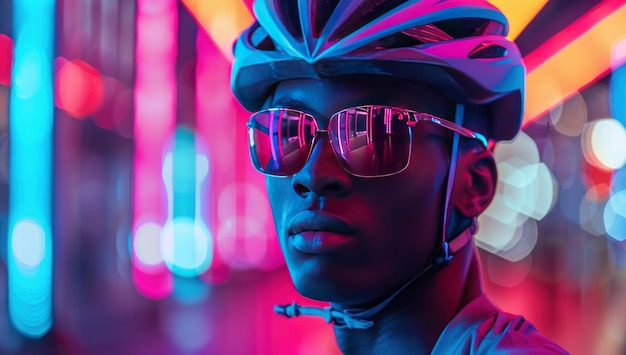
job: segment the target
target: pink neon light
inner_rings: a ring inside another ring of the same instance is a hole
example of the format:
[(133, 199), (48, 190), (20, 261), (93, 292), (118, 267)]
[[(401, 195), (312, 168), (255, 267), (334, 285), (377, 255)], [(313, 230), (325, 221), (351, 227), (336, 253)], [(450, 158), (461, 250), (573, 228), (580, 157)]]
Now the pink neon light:
[(212, 42), (207, 33), (200, 29), (197, 35), (196, 47), (197, 53), (196, 80), (196, 96), (195, 101), (197, 117), (196, 126), (198, 135), (202, 136), (208, 147), (209, 171), (208, 179), (211, 183), (210, 189), (205, 189), (200, 197), (209, 206), (203, 206), (204, 218), (213, 237), (213, 247), (214, 253), (212, 263), (208, 271), (200, 277), (210, 283), (218, 283), (226, 280), (231, 271), (230, 267), (217, 251), (217, 235), (222, 226), (217, 209), (217, 199), (225, 187), (235, 179), (235, 157), (232, 145), (234, 133), (234, 125), (224, 123), (234, 121), (229, 83), (230, 64), (224, 58)]
[(11, 70), (13, 59), (13, 40), (9, 37), (4, 34), (0, 34), (0, 85), (10, 86)]
[[(626, 7), (622, 0), (609, 0), (601, 3), (524, 58), (528, 69), (527, 81), (528, 93), (524, 126), (529, 124), (585, 86), (603, 76), (611, 69), (609, 57), (611, 41), (615, 40), (626, 33), (622, 24), (626, 16)], [(541, 87), (545, 80), (552, 81), (555, 88), (548, 92), (544, 92)]]
[(210, 163), (209, 178), (211, 182), (210, 199), (205, 195), (202, 199), (212, 205), (202, 209), (209, 212), (205, 219), (214, 237), (214, 257), (210, 269), (201, 278), (209, 282), (219, 282), (224, 280), (232, 269), (255, 268), (269, 270), (281, 265), (282, 257), (269, 216), (269, 206), (264, 194), (264, 177), (255, 171), (249, 161), (246, 124), (249, 114), (238, 105), (230, 90), (230, 78), (231, 64), (221, 53), (219, 49), (204, 31), (199, 30), (197, 42), (196, 102), (197, 114), (197, 130), (207, 143)]
[(596, 6), (556, 35), (546, 41), (540, 46), (532, 52), (525, 56), (524, 59), (528, 72), (531, 72), (550, 58), (591, 29), (601, 21), (625, 5), (623, 0), (606, 0)]
[(626, 36), (621, 39), (615, 46), (612, 52), (611, 61), (611, 66), (613, 70), (619, 69), (622, 65), (626, 64)]
[[(163, 227), (167, 218), (167, 195), (161, 176), (163, 156), (163, 148), (168, 137), (175, 127), (176, 113), (176, 64), (178, 11), (176, 0), (137, 0), (136, 74), (135, 97), (135, 148), (133, 202), (133, 251), (132, 255), (133, 267), (133, 280), (138, 291), (144, 296), (157, 299), (168, 296), (173, 290), (173, 277), (164, 262), (153, 264), (144, 264), (137, 256), (135, 248), (135, 237), (138, 229), (145, 223), (152, 223)], [(160, 238), (152, 238), (156, 243)]]

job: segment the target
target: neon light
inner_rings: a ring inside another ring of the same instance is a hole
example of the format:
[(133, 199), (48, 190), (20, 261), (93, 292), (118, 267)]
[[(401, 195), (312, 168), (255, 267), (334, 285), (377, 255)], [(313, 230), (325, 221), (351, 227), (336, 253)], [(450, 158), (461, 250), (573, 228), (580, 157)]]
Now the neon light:
[(10, 162), (8, 256), (8, 279), (9, 310), (11, 321), (19, 332), (30, 337), (41, 337), (52, 327), (52, 304), (51, 299), (52, 277), (52, 223), (51, 216), (53, 120), (52, 65), (53, 60), (55, 0), (15, 0), (13, 4), (14, 31), (15, 35), (14, 69), (10, 102)]
[[(161, 254), (169, 269), (179, 276), (190, 277), (198, 276), (207, 270), (211, 263), (213, 254), (213, 243), (212, 236), (202, 218), (201, 199), (200, 191), (208, 175), (209, 168), (207, 158), (202, 154), (196, 154), (196, 139), (194, 131), (183, 126), (176, 129), (173, 145), (173, 152), (166, 155), (163, 166), (163, 179), (167, 190), (168, 202), (168, 220), (163, 228), (161, 240)], [(197, 145), (202, 146), (201, 141)]]
[(221, 228), (222, 220), (218, 214), (215, 201), (222, 190), (229, 184), (236, 179), (236, 151), (234, 144), (235, 136), (235, 125), (223, 125), (224, 120), (211, 118), (222, 117), (229, 120), (235, 119), (235, 112), (233, 106), (234, 99), (231, 93), (229, 80), (230, 64), (211, 40), (206, 32), (199, 28), (197, 32), (196, 47), (197, 58), (195, 100), (197, 118), (196, 125), (197, 134), (208, 144), (207, 159), (211, 162), (210, 187), (202, 190), (201, 199), (204, 203), (202, 216), (213, 236), (214, 255), (209, 271), (201, 276), (206, 281), (215, 283), (224, 281), (229, 275), (231, 268), (218, 252), (217, 240), (217, 232)]
[(519, 35), (541, 10), (548, 2), (548, 0), (489, 0), (489, 2), (500, 9), (505, 14), (509, 21), (509, 33), (508, 38), (513, 40), (519, 36)]
[(626, 190), (621, 190), (611, 196), (604, 210), (604, 222), (606, 230), (608, 236), (619, 241), (626, 241)]
[(13, 40), (4, 34), (0, 34), (0, 85), (10, 86), (11, 68), (11, 64), (13, 60)]
[(602, 119), (593, 121), (586, 127), (581, 140), (581, 144), (584, 156), (587, 162), (603, 170), (613, 170), (622, 168), (626, 162), (626, 130), (620, 122), (611, 118), (609, 119)]
[(45, 254), (45, 234), (38, 222), (22, 220), (16, 224), (13, 230), (12, 241), (12, 252), (16, 262), (24, 267), (31, 268), (37, 267), (44, 260)]
[(613, 70), (611, 77), (610, 88), (610, 100), (611, 110), (613, 117), (626, 126), (626, 106), (623, 101), (626, 97), (626, 38), (624, 38), (614, 47), (611, 63)]
[[(176, 35), (177, 31), (178, 9), (176, 0), (138, 0), (137, 7), (136, 70), (135, 97), (135, 143), (133, 201), (133, 211), (134, 215), (132, 241), (133, 280), (138, 291), (144, 296), (156, 299), (168, 296), (173, 291), (173, 278), (165, 264), (154, 257), (150, 251), (161, 246), (148, 244), (160, 242), (160, 238), (146, 237), (143, 232), (160, 233), (167, 218), (167, 204), (165, 188), (160, 177), (164, 146), (170, 133), (174, 127), (176, 116), (176, 75), (175, 71), (177, 46)], [(139, 246), (143, 249), (139, 252), (135, 249)]]
[(542, 45), (524, 58), (529, 71), (527, 78), (527, 98), (524, 122), (525, 125), (540, 117), (549, 110), (568, 98), (578, 90), (606, 74), (611, 67), (611, 51), (616, 40), (626, 35), (626, 6), (622, 0), (606, 1), (597, 6), (560, 33)]
[(232, 50), (232, 44), (238, 35), (247, 27), (251, 24), (253, 20), (247, 7), (242, 1), (213, 1), (191, 0), (182, 0), (183, 3), (217, 45), (222, 53), (231, 63), (233, 59)]
[(99, 109), (102, 104), (104, 96), (104, 88), (102, 78), (99, 72), (95, 68), (80, 60), (64, 61), (59, 70), (55, 82), (55, 87), (58, 99), (57, 107), (62, 108), (69, 116), (77, 118), (85, 118), (92, 115)]

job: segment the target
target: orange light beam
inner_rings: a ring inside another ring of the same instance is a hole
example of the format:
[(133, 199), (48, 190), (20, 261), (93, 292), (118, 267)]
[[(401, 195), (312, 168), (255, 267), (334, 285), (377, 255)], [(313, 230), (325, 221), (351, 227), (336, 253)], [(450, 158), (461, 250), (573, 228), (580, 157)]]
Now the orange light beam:
[(626, 36), (626, 4), (621, 0), (608, 0), (600, 4), (529, 54), (524, 58), (528, 69), (527, 80), (527, 92), (524, 122), (524, 126), (529, 124), (543, 115), (581, 89), (607, 74), (611, 69), (611, 54), (613, 47), (621, 37)]
[(181, 1), (217, 46), (225, 57), (232, 62), (233, 58), (232, 51), (233, 44), (238, 35), (253, 22), (252, 15), (244, 2), (240, 0), (181, 0)]
[(512, 40), (516, 39), (519, 35), (549, 1), (547, 0), (489, 0), (490, 3), (500, 9), (505, 14), (509, 21), (509, 31), (508, 38)]

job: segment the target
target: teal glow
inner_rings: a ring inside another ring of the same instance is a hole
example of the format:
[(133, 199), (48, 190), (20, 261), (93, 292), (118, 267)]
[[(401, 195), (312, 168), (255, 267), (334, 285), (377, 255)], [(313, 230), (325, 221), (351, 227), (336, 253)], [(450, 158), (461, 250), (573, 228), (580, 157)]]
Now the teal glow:
[(189, 217), (193, 218), (195, 214), (195, 179), (196, 181), (195, 166), (196, 156), (194, 131), (184, 126), (178, 126), (175, 133), (173, 156), (173, 187), (174, 191), (173, 212), (173, 217)]
[(619, 67), (614, 69), (611, 75), (610, 88), (610, 99), (611, 109), (613, 117), (619, 121), (626, 127), (626, 106), (624, 103), (624, 99), (626, 96), (626, 64)]
[(9, 314), (14, 327), (25, 336), (36, 338), (45, 335), (52, 327), (52, 238), (51, 217), (53, 122), (52, 64), (53, 60), (55, 0), (14, 0), (13, 5), (13, 30), (15, 42), (10, 105), (10, 138), (8, 240), (7, 250)]
[(161, 255), (167, 266), (174, 274), (184, 277), (195, 277), (203, 273), (209, 268), (213, 258), (213, 241), (212, 236), (202, 216), (201, 192), (206, 183), (209, 169), (207, 156), (197, 153), (197, 143), (195, 132), (191, 129), (180, 125), (175, 131), (172, 151), (166, 154), (163, 163), (162, 171), (168, 197), (168, 219), (163, 227), (161, 235)]
[(626, 241), (626, 190), (621, 190), (611, 196), (605, 207), (604, 214), (604, 222), (606, 231), (609, 237), (621, 242)]
[(205, 225), (197, 220), (185, 217), (179, 217), (169, 220), (164, 227), (161, 238), (161, 253), (166, 264), (176, 275), (186, 277), (195, 277), (207, 270), (212, 259), (212, 251), (213, 251), (211, 235)]
[(193, 278), (177, 277), (175, 280), (174, 298), (181, 304), (196, 305), (205, 301), (211, 296), (211, 287), (199, 278)]

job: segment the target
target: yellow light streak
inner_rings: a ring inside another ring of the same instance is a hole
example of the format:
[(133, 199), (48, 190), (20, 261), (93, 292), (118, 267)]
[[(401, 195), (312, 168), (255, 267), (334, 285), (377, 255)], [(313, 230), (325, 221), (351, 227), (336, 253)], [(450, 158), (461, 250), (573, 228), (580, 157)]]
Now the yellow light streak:
[[(566, 45), (552, 55), (546, 54), (546, 48), (555, 48), (555, 44), (548, 41), (527, 56), (530, 71), (527, 76), (527, 95), (524, 125), (539, 117), (568, 98), (579, 90), (603, 76), (611, 69), (611, 54), (613, 48), (621, 38), (626, 37), (626, 4), (619, 7), (603, 19), (599, 19), (596, 24)], [(535, 53), (541, 53), (542, 57), (549, 57), (545, 61), (537, 64)], [(592, 18), (600, 12), (596, 11), (588, 15)], [(589, 17), (583, 20), (588, 21)]]
[(232, 49), (232, 45), (239, 34), (252, 23), (253, 19), (249, 11), (241, 0), (181, 0), (200, 25), (209, 35), (219, 48), (225, 57), (231, 61), (233, 60)]
[(526, 27), (535, 17), (548, 2), (548, 0), (488, 0), (491, 4), (497, 7), (506, 15), (509, 20), (509, 24), (510, 28), (508, 38), (514, 40)]

